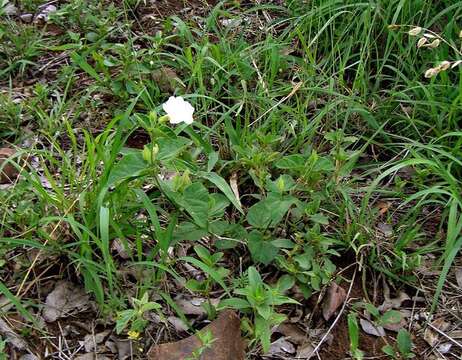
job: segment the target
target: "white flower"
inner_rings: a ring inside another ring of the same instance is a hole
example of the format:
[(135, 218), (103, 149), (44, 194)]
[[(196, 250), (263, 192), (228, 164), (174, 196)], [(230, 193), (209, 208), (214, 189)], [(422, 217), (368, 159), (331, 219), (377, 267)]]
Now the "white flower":
[(177, 97), (171, 96), (166, 103), (162, 105), (163, 109), (167, 114), (171, 124), (177, 124), (183, 122), (190, 125), (193, 121), (193, 117), (194, 107), (188, 102), (184, 100), (181, 96)]

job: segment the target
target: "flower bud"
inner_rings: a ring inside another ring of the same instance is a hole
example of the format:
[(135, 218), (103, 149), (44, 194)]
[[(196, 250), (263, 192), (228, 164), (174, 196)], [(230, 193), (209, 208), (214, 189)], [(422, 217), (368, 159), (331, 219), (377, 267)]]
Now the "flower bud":
[(417, 43), (417, 48), (421, 48), (423, 46), (427, 43), (427, 38), (423, 37), (422, 38), (421, 37)]
[(416, 36), (422, 32), (422, 28), (420, 27), (415, 27), (410, 30), (409, 30), (408, 34), (411, 36)]

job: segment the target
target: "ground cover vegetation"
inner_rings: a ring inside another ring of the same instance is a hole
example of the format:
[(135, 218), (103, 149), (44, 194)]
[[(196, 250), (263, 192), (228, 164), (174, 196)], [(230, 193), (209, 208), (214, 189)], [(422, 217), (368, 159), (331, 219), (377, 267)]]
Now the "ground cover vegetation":
[[(462, 2), (451, 0), (287, 1), (115, 1), (77, 0), (44, 2), (35, 0), (11, 2), (2, 0), (0, 10), (0, 145), (15, 152), (0, 164), (4, 175), (0, 191), (0, 256), (1, 350), (8, 359), (30, 353), (40, 358), (70, 359), (87, 355), (112, 358), (143, 358), (151, 345), (193, 335), (227, 308), (239, 314), (247, 358), (312, 358), (331, 359), (385, 356), (390, 359), (461, 358), (462, 242), (462, 143), (461, 118)], [(194, 107), (193, 121), (174, 121), (167, 115), (183, 105), (163, 106), (171, 96), (181, 97)], [(215, 342), (208, 332), (198, 333), (203, 344), (192, 356), (198, 359)]]

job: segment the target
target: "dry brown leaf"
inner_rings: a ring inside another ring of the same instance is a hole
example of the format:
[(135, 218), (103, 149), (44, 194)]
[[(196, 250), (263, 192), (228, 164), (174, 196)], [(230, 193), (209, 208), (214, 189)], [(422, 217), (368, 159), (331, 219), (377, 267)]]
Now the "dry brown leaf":
[[(210, 348), (206, 349), (201, 356), (201, 360), (244, 360), (244, 345), (241, 338), (240, 323), (239, 318), (234, 311), (227, 310), (220, 314), (218, 318), (200, 331), (205, 332), (210, 331), (214, 340)], [(180, 341), (153, 346), (148, 354), (147, 359), (152, 360), (183, 360), (191, 356), (192, 352), (200, 347), (202, 344), (198, 337), (194, 335)]]
[(390, 298), (385, 292), (385, 299), (383, 303), (378, 307), (378, 311), (385, 312), (391, 309), (400, 309), (402, 305), (403, 302), (407, 300), (411, 300), (411, 298), (403, 291), (401, 291), (397, 294), (399, 295), (395, 298)]
[(462, 330), (455, 330), (448, 333), (449, 338), (450, 337), (454, 339), (462, 339)]
[(171, 68), (167, 67), (163, 67), (163, 68), (155, 70), (151, 73), (152, 78), (157, 85), (161, 91), (172, 93), (175, 89), (175, 84), (179, 82), (179, 78), (176, 72)]
[(24, 350), (27, 348), (27, 344), (25, 340), (20, 336), (14, 332), (12, 328), (7, 324), (7, 322), (2, 319), (0, 319), (0, 334), (4, 336), (5, 337), (7, 342), (11, 344), (14, 347), (19, 350)]
[(381, 337), (385, 336), (385, 332), (383, 327), (374, 325), (373, 323), (368, 320), (360, 318), (360, 324), (362, 328), (363, 331), (370, 335)]
[(314, 352), (313, 354), (314, 348), (311, 344), (306, 344), (298, 348), (296, 359), (303, 359), (308, 360), (316, 356), (316, 355)]
[(434, 346), (438, 343), (439, 339), (437, 333), (429, 328), (426, 328), (424, 332), (424, 339), (429, 345), (433, 347)]
[(450, 342), (446, 342), (437, 346), (437, 351), (442, 354), (444, 354), (448, 353), (451, 349), (453, 344)]
[(447, 330), (450, 326), (450, 323), (449, 323), (442, 317), (436, 319), (431, 323), (434, 327), (443, 332)]
[(324, 299), (322, 311), (324, 319), (327, 321), (331, 318), (340, 306), (345, 302), (347, 295), (346, 291), (341, 287), (334, 282), (333, 281), (327, 292), (326, 298)]
[(20, 360), (41, 360), (38, 357), (38, 356), (31, 354), (24, 354), (26, 355), (22, 355), (19, 359)]
[(167, 319), (170, 324), (174, 327), (177, 332), (185, 332), (188, 330), (188, 326), (179, 318), (174, 316), (169, 316)]
[(18, 9), (13, 3), (7, 2), (3, 7), (2, 11), (4, 15), (9, 16), (14, 16), (18, 14)]
[(111, 248), (112, 250), (117, 252), (117, 253), (122, 259), (126, 260), (130, 258), (130, 256), (128, 250), (129, 249), (126, 249), (123, 243), (119, 238), (115, 238), (112, 242)]
[(383, 235), (383, 236), (387, 237), (387, 238), (392, 236), (393, 234), (393, 227), (390, 225), (382, 222), (377, 224), (377, 228)]
[(461, 289), (462, 287), (462, 268), (460, 268), (455, 270), (455, 275), (457, 284)]
[(64, 317), (83, 309), (87, 308), (89, 304), (89, 297), (82, 288), (77, 287), (71, 283), (65, 281), (57, 282), (55, 289), (47, 296), (45, 305), (43, 309), (42, 316), (46, 322), (54, 322), (59, 318)]
[(295, 354), (296, 350), (293, 344), (285, 339), (284, 337), (279, 338), (279, 339), (272, 343), (269, 350), (265, 355), (273, 355), (271, 356), (277, 355), (286, 356), (289, 354)]
[[(424, 332), (424, 339), (429, 345), (433, 347), (434, 346), (439, 342), (439, 337), (437, 332), (429, 327), (427, 327)], [(443, 332), (447, 330), (450, 326), (450, 324), (444, 320), (445, 319), (441, 317), (436, 319), (430, 324), (434, 327), (439, 330)]]
[(381, 216), (385, 214), (389, 209), (391, 205), (391, 202), (382, 201), (377, 204), (377, 208), (379, 209), (379, 215)]
[[(195, 315), (199, 316), (206, 315), (206, 312), (202, 304), (208, 301), (206, 300), (208, 299), (195, 297), (190, 299), (184, 298), (179, 298), (174, 301), (179, 307), (185, 315)], [(219, 299), (210, 299), (211, 305), (216, 305), (219, 303)]]
[(14, 181), (18, 174), (17, 168), (10, 162), (6, 162), (7, 159), (13, 157), (16, 153), (15, 149), (5, 147), (0, 149), (0, 184), (9, 183)]
[(85, 336), (83, 341), (81, 343), (84, 347), (86, 352), (90, 352), (95, 350), (97, 347), (97, 345), (101, 344), (106, 338), (110, 333), (110, 332), (111, 331), (107, 330), (100, 333), (93, 335), (94, 334), (89, 334)]
[(299, 327), (294, 324), (291, 324), (286, 322), (281, 324), (280, 324), (275, 331), (276, 332), (282, 334), (293, 343), (300, 345), (307, 342), (308, 340), (308, 334), (299, 329)]
[(240, 205), (241, 205), (240, 198), (240, 196), (237, 181), (237, 173), (233, 173), (230, 178), (229, 183), (230, 181), (230, 186), (239, 204)]
[(133, 350), (137, 348), (133, 346), (132, 345), (130, 340), (126, 340), (116, 339), (115, 342), (117, 349), (118, 356), (117, 359), (122, 360), (128, 359), (132, 357)]
[(74, 360), (110, 360), (110, 358), (100, 355), (95, 355), (95, 353), (86, 353), (88, 354), (79, 355), (74, 358)]
[(34, 21), (40, 23), (44, 23), (48, 22), (50, 14), (51, 14), (57, 11), (57, 10), (56, 6), (52, 5), (47, 5), (41, 9), (39, 14), (36, 16)]

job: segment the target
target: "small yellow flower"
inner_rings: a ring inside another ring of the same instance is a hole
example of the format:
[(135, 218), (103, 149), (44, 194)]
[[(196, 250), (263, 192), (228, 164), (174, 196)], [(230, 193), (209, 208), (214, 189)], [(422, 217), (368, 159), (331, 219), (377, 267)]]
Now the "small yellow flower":
[(139, 339), (140, 335), (140, 333), (136, 331), (129, 331), (128, 334), (128, 338), (131, 340), (135, 340)]

